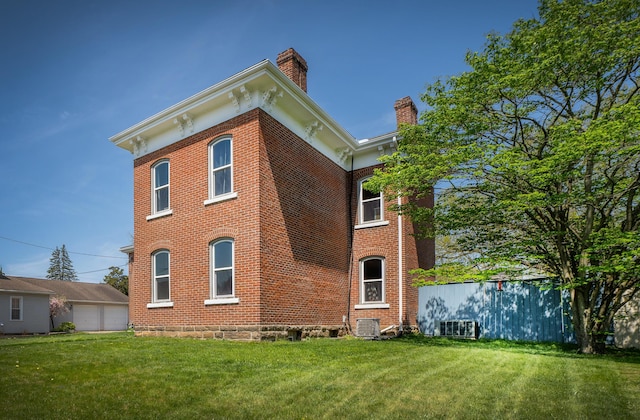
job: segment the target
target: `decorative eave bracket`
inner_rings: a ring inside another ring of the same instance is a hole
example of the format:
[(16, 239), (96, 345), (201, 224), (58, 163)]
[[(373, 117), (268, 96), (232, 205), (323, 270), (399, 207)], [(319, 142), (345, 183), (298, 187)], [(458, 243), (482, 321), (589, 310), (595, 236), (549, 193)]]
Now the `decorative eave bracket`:
[(336, 149), (336, 154), (340, 163), (344, 165), (346, 162), (347, 158), (348, 158), (353, 155), (353, 151), (349, 148), (348, 147), (346, 148), (342, 148)]
[(390, 143), (384, 145), (380, 145), (377, 147), (379, 156), (382, 156), (386, 154), (392, 154), (397, 151), (397, 142), (394, 136), (394, 141)]
[(307, 142), (312, 143), (313, 138), (317, 132), (321, 131), (324, 127), (318, 120), (314, 120), (314, 121), (307, 125), (304, 130), (305, 132), (305, 137), (307, 141)]
[(173, 123), (178, 126), (179, 131), (182, 138), (184, 138), (187, 133), (193, 133), (194, 131), (193, 118), (188, 114), (186, 113), (181, 116), (174, 118)]
[(264, 92), (262, 96), (262, 105), (265, 110), (270, 110), (276, 103), (278, 98), (283, 97), (283, 91), (278, 89), (275, 85), (272, 88)]
[(147, 152), (147, 140), (140, 136), (137, 136), (134, 138), (129, 139), (129, 143), (132, 145), (132, 149), (131, 153), (138, 157), (143, 153)]
[(241, 85), (239, 89), (240, 94), (236, 94), (233, 90), (228, 93), (228, 97), (231, 101), (235, 109), (236, 113), (240, 112), (242, 107), (242, 103), (244, 102), (246, 109), (250, 109), (252, 105), (251, 93), (246, 89), (245, 85)]

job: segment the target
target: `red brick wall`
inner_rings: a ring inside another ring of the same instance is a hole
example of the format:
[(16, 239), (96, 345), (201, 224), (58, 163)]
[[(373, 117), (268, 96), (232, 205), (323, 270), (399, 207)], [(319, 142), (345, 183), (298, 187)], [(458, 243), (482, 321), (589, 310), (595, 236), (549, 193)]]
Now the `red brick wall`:
[[(134, 236), (135, 259), (130, 287), (130, 321), (137, 325), (254, 325), (258, 323), (260, 305), (259, 236), (258, 166), (259, 146), (255, 139), (259, 138), (258, 111), (252, 111), (204, 131), (134, 161)], [(204, 306), (204, 301), (210, 297), (209, 262), (209, 242), (220, 237), (232, 237), (235, 241), (236, 296), (240, 298), (240, 304)], [(233, 135), (233, 153), (234, 189), (239, 196), (235, 199), (204, 206), (203, 202), (208, 198), (208, 143), (223, 135)], [(171, 299), (175, 305), (171, 308), (146, 308), (151, 301), (151, 253), (162, 248), (170, 249)], [(151, 211), (151, 166), (160, 159), (170, 159), (170, 204), (173, 214), (158, 219), (146, 220)]]
[(346, 297), (348, 262), (348, 177), (345, 171), (267, 114), (261, 111), (260, 117), (262, 132), (260, 161), (262, 286), (262, 314), (261, 319), (263, 324), (342, 324), (342, 317), (347, 311), (347, 301)]
[[(138, 328), (207, 328), (211, 326), (340, 326), (344, 315), (348, 315), (354, 329), (357, 318), (380, 318), (382, 328), (399, 323), (398, 286), (398, 220), (396, 214), (385, 209), (386, 226), (352, 230), (350, 226), (357, 220), (358, 181), (372, 173), (373, 167), (348, 173), (263, 111), (256, 109), (135, 160), (134, 165), (134, 237), (135, 259), (130, 268), (130, 321)], [(235, 239), (235, 294), (240, 300), (238, 304), (222, 305), (203, 305), (210, 298), (209, 243), (222, 236)], [(208, 144), (225, 134), (233, 137), (233, 183), (237, 198), (205, 206), (203, 202), (208, 198)], [(359, 263), (362, 258), (375, 255), (385, 257), (385, 299), (389, 309), (353, 309), (360, 302)], [(403, 324), (414, 325), (417, 312), (417, 290), (410, 286), (408, 270), (419, 265), (419, 250), (412, 236), (412, 226), (405, 217), (403, 221), (404, 245)], [(152, 300), (152, 253), (160, 248), (170, 250), (171, 296), (174, 306), (169, 308), (146, 308)], [(173, 214), (146, 221), (151, 212), (151, 166), (160, 159), (170, 159), (170, 205)], [(353, 257), (350, 261), (350, 233), (353, 234)]]
[[(346, 295), (348, 263), (347, 173), (261, 110), (255, 110), (138, 159), (134, 163), (134, 197), (135, 262), (131, 268), (130, 320), (137, 326), (278, 325), (341, 325), (343, 316), (347, 311)], [(236, 295), (240, 300), (240, 304), (204, 306), (204, 300), (210, 298), (209, 261), (209, 242), (220, 237), (235, 238), (235, 267)], [(204, 206), (208, 191), (207, 145), (221, 135), (231, 135), (233, 139), (234, 190), (239, 194), (236, 199)], [(168, 308), (147, 308), (152, 292), (152, 253), (160, 248), (170, 250), (171, 299), (175, 306)], [(146, 221), (151, 212), (151, 166), (160, 159), (170, 159), (170, 199), (171, 215)]]
[[(390, 206), (396, 204), (396, 200), (385, 202), (384, 219), (390, 223), (385, 226), (379, 226), (354, 230), (352, 270), (351, 278), (350, 317), (351, 325), (354, 329), (358, 318), (379, 318), (381, 329), (393, 325), (399, 325), (400, 317), (404, 327), (415, 326), (418, 309), (418, 289), (412, 286), (412, 277), (408, 271), (420, 267), (430, 269), (433, 265), (433, 240), (421, 240), (413, 236), (414, 230), (413, 225), (408, 217), (402, 217), (402, 315), (400, 315), (399, 300), (399, 267), (400, 261), (398, 257), (398, 214), (389, 210)], [(389, 309), (355, 309), (355, 305), (362, 303), (360, 292), (360, 261), (364, 258), (372, 256), (385, 257), (385, 300), (389, 305)], [(354, 171), (352, 186), (352, 215), (355, 225), (358, 221), (358, 204), (359, 182), (363, 179), (372, 175), (375, 167), (369, 167)], [(376, 167), (381, 168), (381, 164)]]
[[(386, 208), (392, 203), (385, 203), (384, 220), (390, 221), (388, 225), (354, 230), (351, 276), (350, 322), (352, 328), (356, 328), (357, 318), (379, 318), (381, 328), (385, 328), (391, 325), (398, 325), (398, 274), (397, 215)], [(383, 257), (385, 261), (385, 277), (384, 288), (385, 302), (390, 304), (388, 309), (354, 309), (355, 305), (362, 303), (360, 292), (360, 261), (365, 257), (376, 256)], [(354, 171), (352, 186), (353, 190), (352, 197), (352, 216), (355, 224), (358, 224), (358, 207), (359, 181), (373, 174), (373, 166)]]

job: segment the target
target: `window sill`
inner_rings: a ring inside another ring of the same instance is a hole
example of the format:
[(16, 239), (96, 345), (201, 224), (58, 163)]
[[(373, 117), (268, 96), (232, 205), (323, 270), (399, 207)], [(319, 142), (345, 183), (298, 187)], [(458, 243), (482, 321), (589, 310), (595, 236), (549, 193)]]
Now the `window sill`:
[(359, 224), (354, 226), (354, 229), (361, 229), (375, 227), (390, 225), (388, 220), (383, 221), (370, 222)]
[(212, 204), (229, 200), (237, 198), (237, 192), (231, 192), (233, 193), (229, 193), (214, 197), (215, 198), (208, 199), (204, 201), (204, 205), (206, 206)]
[(389, 309), (391, 305), (383, 303), (367, 303), (365, 304), (356, 304), (353, 309)]
[(173, 307), (174, 305), (174, 303), (170, 301), (166, 302), (147, 303), (147, 308), (151, 309), (152, 308), (156, 308)]
[(150, 215), (146, 217), (146, 219), (147, 221), (163, 217), (171, 215), (173, 213), (172, 209), (168, 209), (170, 210), (167, 210)]
[(234, 304), (238, 304), (239, 302), (239, 298), (233, 297), (229, 297), (231, 298), (224, 298), (208, 299), (204, 301), (205, 306), (206, 305), (221, 305)]

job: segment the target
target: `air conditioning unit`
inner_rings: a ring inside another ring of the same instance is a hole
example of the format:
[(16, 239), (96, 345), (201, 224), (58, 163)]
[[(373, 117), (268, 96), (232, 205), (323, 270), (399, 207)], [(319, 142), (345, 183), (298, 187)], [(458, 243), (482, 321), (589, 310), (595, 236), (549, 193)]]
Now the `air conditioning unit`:
[(356, 320), (356, 337), (372, 338), (380, 337), (380, 319), (374, 318), (361, 318)]
[(445, 320), (447, 321), (437, 320), (434, 326), (434, 336), (441, 336), (454, 338), (471, 339), (477, 339), (479, 330), (477, 321), (468, 320)]

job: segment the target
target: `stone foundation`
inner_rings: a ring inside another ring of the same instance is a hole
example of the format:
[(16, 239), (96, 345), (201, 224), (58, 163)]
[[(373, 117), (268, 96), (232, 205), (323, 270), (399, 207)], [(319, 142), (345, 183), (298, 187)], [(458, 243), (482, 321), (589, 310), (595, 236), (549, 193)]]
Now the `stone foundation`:
[(218, 339), (248, 341), (270, 341), (283, 340), (296, 341), (307, 338), (333, 338), (340, 337), (346, 334), (345, 326), (284, 326), (278, 325), (258, 326), (154, 326), (134, 325), (135, 336), (156, 336), (207, 339)]

